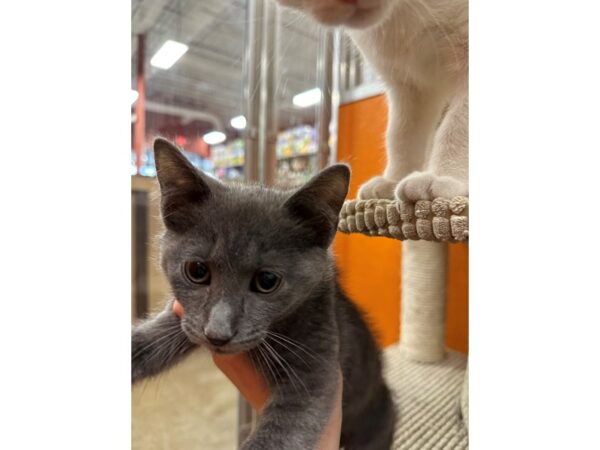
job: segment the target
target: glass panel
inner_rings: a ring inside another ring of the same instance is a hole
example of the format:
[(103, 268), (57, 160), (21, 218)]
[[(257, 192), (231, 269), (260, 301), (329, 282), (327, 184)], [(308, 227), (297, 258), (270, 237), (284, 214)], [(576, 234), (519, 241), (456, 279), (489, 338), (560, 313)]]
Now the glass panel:
[[(132, 104), (132, 212), (133, 224), (132, 311), (139, 316), (146, 306), (149, 313), (159, 310), (171, 294), (168, 284), (159, 266), (157, 236), (162, 230), (156, 184), (152, 178), (156, 175), (151, 144), (156, 136), (164, 136), (179, 145), (193, 164), (209, 174), (218, 175), (219, 151), (206, 142), (205, 136), (212, 131), (222, 132), (228, 144), (241, 136), (240, 132), (229, 125), (229, 119), (241, 113), (243, 104), (243, 62), (245, 31), (246, 2), (230, 0), (132, 0), (132, 90), (138, 91), (138, 98)], [(200, 352), (158, 377), (135, 386), (132, 392), (132, 449), (175, 448), (184, 450), (198, 448), (237, 448), (237, 390), (215, 366), (208, 352)], [(184, 45), (171, 44), (163, 45), (170, 41)], [(136, 158), (136, 147), (141, 158)]]
[[(245, 136), (244, 59), (246, 48), (248, 2), (244, 0), (132, 0), (132, 89), (131, 150), (133, 242), (132, 310), (135, 317), (159, 310), (171, 293), (167, 281), (160, 270), (156, 236), (162, 230), (152, 148), (156, 136), (163, 136), (176, 143), (196, 167), (225, 182), (241, 181), (248, 177), (248, 162), (245, 157)], [(132, 447), (141, 449), (162, 447), (192, 449), (203, 443), (208, 448), (234, 448), (238, 438), (236, 420), (238, 410), (237, 391), (216, 368), (207, 354), (189, 358), (161, 377), (133, 389), (133, 412)], [(278, 9), (275, 52), (267, 62), (275, 67), (272, 103), (277, 118), (271, 137), (275, 150), (275, 163), (271, 169), (273, 183), (282, 187), (295, 187), (307, 181), (319, 168), (317, 131), (320, 96), (318, 88), (319, 47), (324, 32), (310, 20), (294, 12)], [(204, 392), (201, 403), (191, 392)]]
[(385, 92), (379, 75), (362, 55), (358, 49), (348, 37), (344, 35), (339, 52), (340, 63), (338, 69), (340, 73), (340, 87), (341, 103), (347, 103), (355, 101)]
[(280, 9), (279, 72), (277, 89), (278, 107), (278, 135), (276, 148), (277, 162), (276, 184), (283, 187), (292, 187), (303, 183), (319, 170), (318, 153), (318, 139), (316, 126), (319, 103), (318, 77), (317, 70), (319, 40), (323, 33), (321, 29), (305, 16), (288, 9)]
[[(144, 40), (145, 116), (144, 139), (139, 170), (136, 170), (135, 136), (136, 118), (136, 101), (132, 106), (132, 174), (153, 177), (155, 173), (151, 144), (156, 136), (165, 136), (179, 145), (195, 166), (225, 181), (243, 180), (244, 174), (243, 60), (245, 31), (246, 2), (213, 0), (198, 1), (184, 0), (172, 2), (133, 0), (132, 75), (132, 91), (137, 89), (137, 68), (141, 33)], [(290, 10), (282, 9), (279, 14), (279, 24), (276, 83), (278, 122), (276, 184), (285, 187), (295, 186), (304, 182), (318, 170), (316, 121), (318, 104), (317, 75), (317, 61), (319, 40), (323, 33), (311, 20)], [(168, 68), (158, 67), (153, 59), (168, 40), (183, 44), (189, 48)], [(223, 132), (224, 142), (207, 141), (203, 136), (212, 131)]]
[[(229, 125), (229, 120), (240, 114), (242, 105), (242, 70), (245, 30), (246, 2), (230, 0), (184, 0), (174, 1), (158, 0), (152, 1), (132, 0), (132, 90), (137, 88), (137, 70), (140, 35), (143, 35), (146, 59), (143, 66), (146, 85), (144, 142), (139, 173), (143, 176), (154, 176), (155, 172), (151, 149), (151, 144), (156, 136), (165, 136), (180, 146), (195, 166), (214, 175), (218, 168), (214, 162), (222, 156), (211, 157), (211, 147), (203, 137), (214, 131), (222, 133), (227, 143), (234, 143), (240, 132)], [(171, 48), (162, 47), (169, 41), (173, 41), (184, 45), (181, 56)], [(132, 147), (135, 141), (135, 125), (136, 113), (134, 104), (132, 119)], [(162, 48), (166, 65), (159, 57)], [(137, 161), (132, 150), (132, 165)], [(212, 135), (218, 141), (219, 136)]]

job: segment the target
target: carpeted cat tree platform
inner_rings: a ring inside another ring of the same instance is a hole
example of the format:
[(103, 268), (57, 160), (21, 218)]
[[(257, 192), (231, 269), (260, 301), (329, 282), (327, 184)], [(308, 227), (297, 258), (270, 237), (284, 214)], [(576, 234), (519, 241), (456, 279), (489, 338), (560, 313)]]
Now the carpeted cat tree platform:
[(340, 214), (339, 231), (392, 238), (403, 240), (402, 291), (401, 343), (384, 351), (385, 375), (392, 390), (399, 413), (393, 448), (401, 450), (452, 449), (468, 449), (468, 389), (467, 358), (460, 353), (444, 350), (446, 311), (447, 243), (468, 242), (468, 200), (465, 196), (451, 199), (438, 198), (432, 201), (419, 201), (414, 203), (385, 200), (350, 200), (345, 203)]

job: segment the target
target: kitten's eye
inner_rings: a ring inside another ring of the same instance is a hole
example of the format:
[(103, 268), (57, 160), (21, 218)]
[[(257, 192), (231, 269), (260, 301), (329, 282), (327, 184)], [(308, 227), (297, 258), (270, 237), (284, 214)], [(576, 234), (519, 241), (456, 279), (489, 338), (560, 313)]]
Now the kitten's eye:
[(281, 282), (281, 277), (273, 272), (263, 271), (259, 271), (254, 277), (251, 284), (251, 290), (261, 293), (269, 293), (275, 291), (279, 286)]
[(191, 282), (195, 284), (209, 284), (210, 280), (210, 273), (209, 269), (206, 264), (200, 261), (188, 261), (184, 263), (184, 273), (187, 279)]

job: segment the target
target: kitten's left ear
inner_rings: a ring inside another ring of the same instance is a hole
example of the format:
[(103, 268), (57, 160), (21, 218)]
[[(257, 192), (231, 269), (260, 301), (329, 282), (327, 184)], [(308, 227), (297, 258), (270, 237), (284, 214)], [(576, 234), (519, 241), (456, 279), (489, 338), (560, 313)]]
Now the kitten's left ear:
[(162, 217), (166, 227), (177, 232), (182, 232), (194, 224), (190, 211), (190, 206), (199, 205), (207, 201), (215, 190), (221, 187), (220, 183), (203, 174), (193, 166), (178, 148), (165, 139), (159, 138), (154, 141), (154, 153), (157, 176), (161, 191), (161, 209)]
[(297, 191), (287, 200), (284, 206), (311, 234), (316, 245), (326, 248), (330, 245), (337, 229), (339, 214), (348, 191), (350, 176), (350, 170), (348, 166), (343, 164), (335, 164), (323, 170)]

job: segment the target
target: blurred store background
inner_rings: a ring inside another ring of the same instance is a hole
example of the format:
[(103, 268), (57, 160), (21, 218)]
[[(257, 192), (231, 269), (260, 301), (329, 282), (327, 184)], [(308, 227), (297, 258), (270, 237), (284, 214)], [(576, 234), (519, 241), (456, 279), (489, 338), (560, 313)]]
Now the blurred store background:
[[(188, 157), (197, 167), (225, 181), (244, 179), (244, 134), (248, 124), (245, 115), (244, 81), (246, 60), (248, 2), (241, 0), (182, 0), (174, 1), (152, 0), (132, 0), (132, 136), (131, 175), (155, 176), (151, 147), (154, 136), (167, 136), (185, 150)], [(266, 1), (263, 9), (272, 8), (275, 15), (276, 41), (268, 58), (275, 71), (272, 104), (276, 110), (276, 184), (290, 186), (302, 183), (317, 169), (318, 133), (318, 110), (322, 95), (319, 85), (319, 43), (325, 32), (309, 20), (289, 10), (280, 10)]]
[[(322, 167), (339, 160), (351, 163), (353, 172), (349, 197), (354, 197), (358, 186), (381, 171), (385, 163), (384, 137), (388, 111), (380, 82), (341, 30), (325, 30), (299, 14), (278, 7), (270, 0), (132, 0), (131, 73), (132, 272), (132, 321), (138, 320), (160, 309), (169, 296), (169, 288), (159, 268), (157, 238), (161, 231), (152, 147), (154, 137), (163, 136), (178, 144), (195, 167), (227, 183), (250, 181), (291, 188), (302, 184)], [(234, 450), (248, 432), (249, 410), (236, 391), (204, 353), (199, 352), (169, 372), (132, 389), (132, 448), (141, 450), (166, 449)], [(334, 247), (344, 289), (368, 314), (382, 348), (398, 341), (400, 316), (400, 241), (388, 239), (374, 239), (359, 235), (337, 235)], [(450, 270), (460, 272), (449, 287), (448, 318), (448, 347), (467, 352), (466, 249), (456, 245), (450, 251)]]

